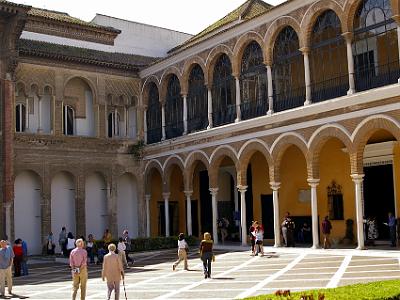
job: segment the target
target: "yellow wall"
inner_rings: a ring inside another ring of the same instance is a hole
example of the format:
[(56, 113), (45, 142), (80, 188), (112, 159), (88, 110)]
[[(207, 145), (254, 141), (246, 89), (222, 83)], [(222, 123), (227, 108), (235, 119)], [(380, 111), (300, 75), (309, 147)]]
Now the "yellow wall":
[(162, 197), (162, 183), (161, 176), (158, 172), (154, 172), (151, 177), (150, 181), (151, 187), (150, 213), (151, 225), (151, 236), (158, 236), (158, 208), (157, 206), (158, 202), (163, 200)]
[(397, 213), (396, 217), (399, 218), (400, 216), (400, 143), (396, 141), (394, 148), (394, 162), (393, 166), (394, 178), (395, 185), (394, 187), (396, 203), (396, 211)]
[[(186, 219), (185, 200), (185, 196), (183, 192), (183, 178), (181, 170), (176, 166), (175, 166), (171, 174), (170, 189), (170, 201), (178, 202), (179, 208), (179, 232), (186, 232)], [(171, 234), (173, 234), (172, 231)]]

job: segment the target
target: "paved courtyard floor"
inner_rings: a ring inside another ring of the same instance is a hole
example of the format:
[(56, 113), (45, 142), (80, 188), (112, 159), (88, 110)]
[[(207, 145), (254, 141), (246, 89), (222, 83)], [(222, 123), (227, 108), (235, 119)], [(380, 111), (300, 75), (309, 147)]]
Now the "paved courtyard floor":
[[(279, 289), (289, 289), (293, 291), (333, 287), (351, 284), (381, 280), (400, 279), (400, 251), (369, 250), (365, 251), (349, 250), (316, 250), (305, 248), (265, 248), (267, 255), (263, 257), (258, 256), (252, 257), (247, 249), (239, 247), (232, 247), (228, 249), (220, 249), (216, 251), (216, 260), (213, 264), (211, 279), (204, 279), (201, 262), (196, 253), (190, 253), (189, 271), (183, 271), (183, 264), (179, 266), (176, 271), (172, 271), (172, 263), (176, 258), (176, 251), (171, 250), (137, 255), (134, 268), (127, 270), (125, 280), (127, 299), (236, 299), (261, 294), (272, 293)], [(55, 299), (59, 300), (70, 299), (71, 287), (70, 273), (68, 267), (62, 263), (38, 263), (31, 266), (30, 276), (15, 278), (13, 291), (16, 295), (9, 299)], [(106, 284), (100, 280), (100, 266), (91, 266), (89, 268), (89, 277), (87, 295), (86, 299), (106, 299)], [(121, 284), (121, 295), (120, 299), (124, 299), (124, 291)]]

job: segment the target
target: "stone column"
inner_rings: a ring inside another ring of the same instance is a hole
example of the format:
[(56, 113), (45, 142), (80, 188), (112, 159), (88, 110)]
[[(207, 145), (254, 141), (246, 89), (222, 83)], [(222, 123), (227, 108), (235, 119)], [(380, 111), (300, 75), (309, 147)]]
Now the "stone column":
[(29, 132), (29, 98), (26, 98), (26, 102), (25, 117), (26, 122), (25, 123), (25, 128), (26, 132)]
[(241, 99), (240, 80), (239, 76), (235, 76), (235, 80), (236, 94), (236, 117), (235, 122), (239, 122), (241, 119), (241, 106), (240, 108), (241, 103)]
[(146, 237), (150, 237), (151, 235), (151, 227), (150, 210), (150, 205), (151, 195), (147, 194), (145, 195), (146, 209)]
[(185, 93), (183, 96), (183, 124), (184, 128), (183, 135), (186, 135), (188, 132), (188, 123), (187, 116), (188, 118), (187, 101), (187, 96)]
[(241, 235), (242, 245), (247, 245), (247, 228), (246, 211), (246, 207), (245, 194), (247, 190), (247, 186), (238, 186), (238, 191), (240, 192), (241, 198)]
[(147, 144), (147, 108), (144, 108), (143, 121), (144, 137), (144, 143)]
[[(43, 182), (43, 184), (41, 194), (41, 230), (42, 244), (45, 245), (46, 243), (49, 232), (51, 232), (51, 197), (50, 182)], [(56, 234), (56, 233), (54, 233), (54, 235), (57, 239)], [(57, 240), (55, 243), (58, 244)]]
[(207, 129), (211, 129), (213, 126), (213, 111), (212, 96), (212, 92), (211, 88), (208, 88), (208, 124)]
[(42, 125), (42, 104), (43, 106), (42, 96), (39, 95), (38, 98), (38, 126), (37, 133), (41, 133), (43, 132)]
[(107, 192), (108, 214), (108, 228), (113, 236), (118, 236), (117, 221), (117, 188), (115, 182), (114, 184), (116, 178), (112, 177), (112, 182), (107, 185)]
[[(76, 179), (75, 192), (75, 207), (76, 229), (76, 235), (79, 236), (86, 236), (86, 232), (85, 203), (85, 178), (83, 175), (79, 175)], [(115, 237), (114, 233), (113, 234)]]
[(317, 190), (316, 190), (318, 185), (320, 181), (319, 179), (309, 179), (307, 180), (311, 188), (311, 201), (312, 221), (312, 233), (313, 243), (312, 248), (315, 249), (319, 248), (319, 239), (318, 230), (319, 226), (318, 217)]
[(217, 200), (218, 188), (211, 188), (209, 189), (212, 197), (212, 221), (213, 227), (212, 225), (213, 230), (212, 237), (214, 241), (214, 244), (218, 244), (218, 234), (217, 227), (218, 211)]
[(306, 98), (304, 104), (304, 105), (308, 105), (312, 103), (311, 100), (311, 76), (310, 69), (309, 56), (310, 50), (308, 47), (305, 47), (300, 49), (301, 53), (302, 52), (304, 60), (304, 70), (305, 78), (306, 94)]
[(354, 65), (354, 61), (352, 47), (353, 35), (350, 31), (345, 33), (341, 35), (345, 38), (346, 43), (347, 57), (348, 71), (349, 85), (349, 89), (347, 93), (347, 95), (349, 95), (354, 94), (356, 90), (355, 88)]
[[(399, 24), (400, 20), (400, 16), (399, 19), (398, 17), (399, 21), (397, 21), (397, 34), (398, 44), (399, 60), (399, 65), (400, 63), (400, 22)], [(400, 77), (398, 80), (398, 83), (400, 83)]]
[(170, 231), (169, 227), (170, 223), (169, 216), (169, 201), (170, 193), (163, 193), (162, 195), (164, 200), (165, 212), (165, 227), (166, 233), (165, 231), (166, 237), (168, 237), (170, 236)]
[(364, 175), (365, 174), (352, 174), (351, 177), (355, 185), (355, 199), (356, 215), (357, 235), (358, 245), (357, 249), (361, 250), (365, 249), (364, 242), (363, 217), (362, 196), (362, 186)]
[(278, 247), (281, 245), (280, 232), (280, 225), (279, 204), (279, 196), (278, 192), (281, 183), (277, 182), (270, 182), (271, 189), (273, 190), (273, 203), (274, 223), (274, 238), (275, 240), (274, 247)]
[(6, 202), (3, 205), (5, 212), (5, 229), (6, 237), (7, 235), (9, 241), (11, 242), (14, 238), (12, 234), (12, 202), (10, 201)]
[(270, 65), (268, 65), (266, 66), (267, 70), (267, 80), (268, 98), (268, 110), (267, 114), (271, 116), (274, 111), (273, 110), (273, 82), (272, 73), (272, 69)]
[(191, 197), (193, 193), (193, 191), (184, 191), (186, 198), (186, 204), (187, 222), (187, 233), (190, 237), (191, 236), (193, 235), (192, 228), (192, 221), (191, 204)]
[(166, 139), (166, 133), (165, 126), (166, 128), (165, 119), (165, 105), (166, 104), (162, 103), (161, 114), (162, 112), (162, 141)]

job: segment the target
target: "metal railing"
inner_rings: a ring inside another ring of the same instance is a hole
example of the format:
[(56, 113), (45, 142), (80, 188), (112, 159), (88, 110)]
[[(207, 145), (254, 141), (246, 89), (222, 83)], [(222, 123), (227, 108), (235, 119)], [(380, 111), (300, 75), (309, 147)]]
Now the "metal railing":
[(301, 87), (301, 88), (294, 89), (286, 92), (287, 93), (279, 93), (281, 94), (274, 93), (274, 111), (277, 112), (286, 110), (298, 107), (303, 106), (305, 101), (305, 87)]
[(147, 130), (147, 144), (151, 144), (155, 143), (160, 142), (162, 137), (162, 133), (161, 126), (159, 128), (155, 128), (153, 129)]
[(170, 123), (165, 126), (166, 139), (170, 139), (184, 135), (183, 134), (184, 129), (183, 122), (181, 121), (177, 121), (179, 122)]
[(387, 85), (397, 83), (400, 76), (399, 61), (395, 61), (388, 64), (371, 66), (363, 68), (356, 68), (355, 73), (355, 79), (356, 91), (363, 91), (384, 86)]
[(329, 79), (315, 83), (311, 85), (311, 92), (312, 94), (311, 99), (312, 103), (316, 103), (346, 95), (349, 87), (348, 74)]
[(199, 112), (197, 115), (187, 121), (188, 131), (189, 133), (203, 130), (207, 128), (208, 124), (208, 117), (207, 113)]
[(236, 118), (236, 106), (233, 104), (226, 106), (226, 108), (213, 111), (212, 115), (213, 119), (213, 123), (214, 127), (215, 127), (227, 124), (234, 123), (234, 122)]
[(267, 99), (259, 101), (257, 101), (251, 100), (253, 101), (245, 101), (240, 104), (241, 114), (241, 118), (242, 120), (246, 120), (254, 118), (265, 115), (267, 113), (268, 107)]

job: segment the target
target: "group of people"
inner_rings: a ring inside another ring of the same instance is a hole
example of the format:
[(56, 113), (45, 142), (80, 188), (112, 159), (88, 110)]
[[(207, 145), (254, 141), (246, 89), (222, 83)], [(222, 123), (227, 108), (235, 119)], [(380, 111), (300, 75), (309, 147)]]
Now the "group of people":
[[(115, 300), (119, 300), (120, 288), (120, 282), (124, 280), (124, 267), (129, 268), (127, 260), (127, 256), (125, 252), (129, 247), (130, 250), (131, 240), (127, 230), (124, 230), (122, 236), (120, 237), (117, 246), (112, 242), (113, 238), (108, 228), (103, 235), (103, 241), (101, 248), (97, 249), (102, 253), (97, 252), (98, 259), (98, 263), (102, 263), (102, 280), (107, 282), (107, 299), (110, 299), (112, 292), (114, 291)], [(81, 238), (74, 240), (75, 248), (70, 251), (69, 256), (69, 263), (72, 273), (73, 287), (72, 300), (76, 299), (77, 293), (80, 287), (81, 295), (81, 299), (85, 299), (86, 293), (86, 288), (88, 276), (87, 268), (89, 263), (94, 263), (94, 252), (96, 245), (93, 235), (89, 234), (87, 242), (85, 239)]]
[(258, 221), (252, 221), (252, 223), (249, 229), (250, 234), (251, 248), (251, 255), (253, 256), (257, 256), (260, 252), (262, 257), (263, 255), (264, 257), (263, 239), (264, 241), (264, 228), (262, 224), (261, 223), (260, 225)]

